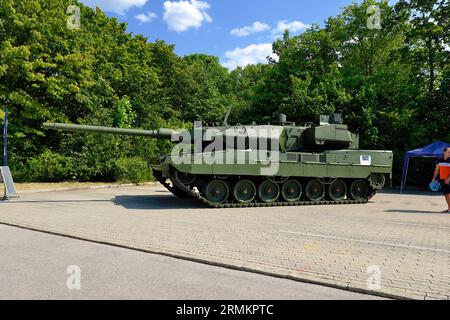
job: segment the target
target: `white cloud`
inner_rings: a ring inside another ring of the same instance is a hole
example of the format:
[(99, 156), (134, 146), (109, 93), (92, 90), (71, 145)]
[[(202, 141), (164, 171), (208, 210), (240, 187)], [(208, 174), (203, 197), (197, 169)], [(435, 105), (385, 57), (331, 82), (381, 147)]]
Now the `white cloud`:
[(275, 37), (279, 37), (287, 30), (291, 33), (297, 33), (300, 31), (304, 31), (311, 26), (300, 21), (293, 21), (283, 20), (278, 22), (277, 26), (273, 31), (273, 33)]
[(141, 22), (142, 23), (148, 23), (154, 20), (158, 16), (154, 13), (152, 12), (148, 12), (146, 13), (142, 13), (135, 16), (135, 18)]
[(98, 7), (105, 11), (117, 13), (123, 15), (129, 9), (133, 7), (141, 7), (145, 5), (149, 0), (81, 0), (81, 2), (93, 8)]
[(271, 29), (271, 27), (267, 24), (260, 22), (256, 21), (258, 22), (254, 22), (251, 26), (246, 26), (241, 28), (233, 29), (229, 34), (234, 35), (240, 37), (248, 36), (248, 35), (261, 32), (266, 31)]
[(233, 50), (225, 52), (225, 62), (222, 63), (223, 65), (231, 70), (235, 69), (239, 66), (243, 67), (250, 64), (263, 63), (267, 62), (267, 57), (269, 56), (275, 59), (277, 58), (275, 54), (273, 54), (272, 49), (272, 43), (264, 43), (260, 44), (253, 44), (244, 48), (236, 48)]
[(165, 1), (164, 4), (164, 13), (163, 18), (171, 30), (178, 32), (182, 32), (187, 30), (190, 28), (199, 28), (205, 22), (213, 22), (211, 17), (208, 13), (204, 12), (210, 8), (210, 4), (207, 1), (191, 0), (189, 1), (177, 1), (179, 2)]

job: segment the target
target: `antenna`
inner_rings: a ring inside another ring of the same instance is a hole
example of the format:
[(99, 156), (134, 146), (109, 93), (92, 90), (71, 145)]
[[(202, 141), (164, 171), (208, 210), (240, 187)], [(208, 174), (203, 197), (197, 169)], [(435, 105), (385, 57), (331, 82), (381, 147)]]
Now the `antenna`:
[(228, 120), (231, 113), (233, 107), (231, 106), (230, 106), (225, 116), (223, 123), (224, 126), (228, 126)]

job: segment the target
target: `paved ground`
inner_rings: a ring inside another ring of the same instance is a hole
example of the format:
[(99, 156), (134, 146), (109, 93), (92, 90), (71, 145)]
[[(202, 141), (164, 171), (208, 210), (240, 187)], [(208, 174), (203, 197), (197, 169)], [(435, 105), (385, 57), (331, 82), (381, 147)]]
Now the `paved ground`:
[[(181, 299), (185, 300), (196, 299), (240, 299), (244, 300), (259, 299), (377, 299), (377, 297), (315, 285), (233, 270), (157, 255), (62, 237), (0, 225), (0, 245), (2, 256), (0, 263), (0, 299)], [(78, 266), (75, 272), (81, 271), (80, 290), (68, 290), (66, 279), (70, 278), (69, 284), (73, 284), (72, 273), (67, 273), (70, 266)]]
[(0, 203), (0, 223), (15, 225), (86, 239), (196, 260), (295, 279), (389, 295), (420, 299), (428, 298), (449, 299), (450, 293), (450, 215), (438, 213), (444, 205), (442, 197), (422, 195), (379, 194), (367, 205), (232, 209), (217, 210), (204, 208), (191, 201), (176, 199), (158, 187), (131, 187), (127, 188), (32, 194), (26, 194), (20, 200)]

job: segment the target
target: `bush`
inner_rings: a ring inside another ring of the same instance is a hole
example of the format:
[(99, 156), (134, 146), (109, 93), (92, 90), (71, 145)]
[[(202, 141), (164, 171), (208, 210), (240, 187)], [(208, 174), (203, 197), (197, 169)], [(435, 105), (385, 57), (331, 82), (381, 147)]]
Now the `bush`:
[(139, 157), (134, 157), (130, 158), (122, 158), (116, 161), (116, 180), (120, 182), (124, 182), (139, 183), (146, 182), (152, 180), (152, 174), (150, 169), (148, 165), (144, 160)]
[(58, 182), (64, 180), (70, 179), (74, 180), (72, 158), (55, 153), (49, 150), (45, 150), (42, 154), (28, 161), (25, 171), (26, 173), (23, 175), (21, 180), (33, 182)]

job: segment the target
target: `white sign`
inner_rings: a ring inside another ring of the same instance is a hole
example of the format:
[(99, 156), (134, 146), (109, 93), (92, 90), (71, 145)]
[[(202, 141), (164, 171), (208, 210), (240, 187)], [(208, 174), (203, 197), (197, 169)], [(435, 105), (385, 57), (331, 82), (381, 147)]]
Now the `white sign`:
[(369, 155), (361, 155), (360, 160), (360, 164), (366, 166), (371, 166), (372, 161), (371, 160), (371, 156)]

